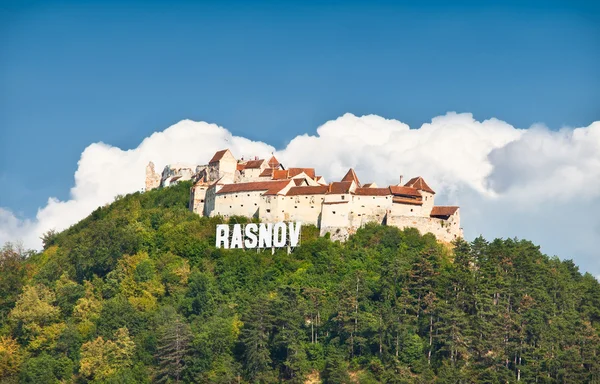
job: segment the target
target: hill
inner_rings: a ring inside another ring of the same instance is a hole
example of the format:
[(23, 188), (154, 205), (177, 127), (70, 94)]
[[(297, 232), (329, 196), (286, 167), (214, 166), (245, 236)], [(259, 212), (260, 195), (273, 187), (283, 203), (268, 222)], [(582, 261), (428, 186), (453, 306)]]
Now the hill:
[(285, 251), (267, 252), (216, 249), (213, 245), (218, 218), (203, 218), (186, 210), (190, 184), (182, 183), (172, 187), (120, 197), (64, 232), (45, 234), (43, 252), (27, 252), (8, 244), (0, 252), (0, 382), (47, 383), (145, 383), (156, 382), (243, 383), (354, 383), (492, 383), (521, 381), (527, 383), (598, 382), (600, 378), (600, 284), (589, 274), (582, 275), (572, 261), (546, 257), (530, 241), (510, 239), (459, 241), (452, 250), (436, 242), (434, 236), (385, 226), (365, 226), (342, 245), (317, 236), (316, 227), (303, 228), (302, 245), (288, 255)]

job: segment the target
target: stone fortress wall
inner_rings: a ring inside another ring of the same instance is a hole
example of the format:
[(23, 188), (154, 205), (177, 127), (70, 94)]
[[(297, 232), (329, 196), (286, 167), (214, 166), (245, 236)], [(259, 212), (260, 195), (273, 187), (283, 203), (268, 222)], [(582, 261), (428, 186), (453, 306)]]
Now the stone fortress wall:
[(434, 192), (421, 176), (413, 178), (404, 184), (392, 185), (380, 188), (374, 183), (362, 185), (352, 168), (341, 181), (328, 183), (311, 168), (286, 168), (273, 156), (269, 159), (237, 160), (229, 149), (216, 152), (206, 165), (189, 165), (175, 164), (166, 166), (160, 176), (155, 172), (153, 162), (148, 165), (146, 171), (146, 190), (168, 186), (183, 180), (193, 180), (193, 185), (190, 191), (190, 210), (203, 216), (242, 216), (259, 219), (264, 222), (296, 221), (317, 226), (322, 236), (329, 232), (332, 239), (344, 241), (348, 236), (367, 223), (376, 223), (404, 228), (415, 227), (423, 234), (432, 233), (440, 241), (449, 242), (463, 236), (460, 220), (459, 206), (434, 206)]

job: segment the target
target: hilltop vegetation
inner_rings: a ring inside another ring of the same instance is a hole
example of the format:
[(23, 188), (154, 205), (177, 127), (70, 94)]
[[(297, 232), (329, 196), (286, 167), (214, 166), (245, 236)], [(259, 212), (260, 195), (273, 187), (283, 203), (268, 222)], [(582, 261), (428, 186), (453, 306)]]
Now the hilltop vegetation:
[(302, 245), (291, 253), (215, 249), (214, 245), (215, 226), (221, 219), (200, 217), (187, 211), (188, 182), (170, 188), (120, 197), (62, 233), (46, 233), (42, 253), (27, 252), (8, 244), (0, 252), (0, 382), (45, 383), (192, 383), (319, 383), (468, 383), (475, 382), (574, 383), (600, 381), (600, 284), (589, 274), (582, 275), (572, 261), (546, 257), (529, 240), (459, 241), (452, 251), (438, 244), (433, 236), (384, 226), (366, 226), (343, 245), (317, 236), (316, 227), (303, 229)]

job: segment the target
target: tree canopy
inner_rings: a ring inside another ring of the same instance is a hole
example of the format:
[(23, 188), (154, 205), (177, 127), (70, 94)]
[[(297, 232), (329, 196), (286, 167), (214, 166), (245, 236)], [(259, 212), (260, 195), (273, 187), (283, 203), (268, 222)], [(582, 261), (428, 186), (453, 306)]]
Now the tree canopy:
[(303, 227), (302, 244), (291, 253), (214, 248), (215, 226), (224, 219), (201, 217), (187, 210), (190, 184), (186, 182), (167, 188), (120, 197), (63, 232), (46, 233), (42, 252), (27, 252), (8, 243), (0, 249), (0, 383), (278, 383), (511, 383), (579, 383), (600, 381), (600, 284), (591, 274), (581, 274), (572, 260), (546, 256), (530, 241), (515, 239), (457, 241), (451, 246), (439, 244), (432, 234), (420, 235), (417, 230), (374, 225), (364, 226), (344, 244), (319, 237), (315, 227)]

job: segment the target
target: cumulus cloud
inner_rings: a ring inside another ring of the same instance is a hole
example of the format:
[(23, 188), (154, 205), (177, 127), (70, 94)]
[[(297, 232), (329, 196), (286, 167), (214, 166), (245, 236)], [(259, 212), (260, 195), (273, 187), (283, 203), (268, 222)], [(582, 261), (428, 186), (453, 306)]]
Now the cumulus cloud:
[(33, 220), (19, 220), (8, 210), (0, 208), (0, 242), (22, 239), (26, 246), (40, 248), (40, 234), (50, 229), (64, 229), (86, 216), (98, 206), (111, 202), (116, 195), (143, 189), (146, 164), (152, 160), (159, 171), (168, 163), (205, 164), (216, 150), (229, 147), (236, 156), (267, 156), (273, 152), (284, 165), (313, 167), (328, 180), (338, 180), (352, 166), (363, 182), (375, 181), (379, 184), (397, 184), (400, 174), (407, 178), (421, 174), (437, 192), (436, 203), (451, 203), (461, 205), (463, 227), (468, 240), (482, 233), (487, 238), (516, 236), (529, 239), (541, 245), (544, 252), (574, 259), (582, 268), (595, 274), (600, 273), (600, 217), (590, 212), (600, 212), (600, 121), (587, 127), (551, 131), (541, 125), (519, 130), (505, 122), (495, 119), (476, 121), (471, 114), (447, 113), (414, 130), (402, 122), (372, 115), (359, 117), (346, 114), (319, 127), (314, 135), (307, 134), (295, 137), (286, 147), (278, 150), (267, 144), (232, 135), (229, 131), (214, 124), (184, 120), (143, 140), (137, 148), (127, 151), (102, 143), (91, 144), (82, 153), (69, 200), (63, 202), (51, 197)]

